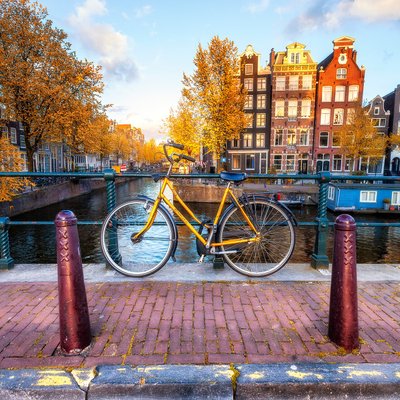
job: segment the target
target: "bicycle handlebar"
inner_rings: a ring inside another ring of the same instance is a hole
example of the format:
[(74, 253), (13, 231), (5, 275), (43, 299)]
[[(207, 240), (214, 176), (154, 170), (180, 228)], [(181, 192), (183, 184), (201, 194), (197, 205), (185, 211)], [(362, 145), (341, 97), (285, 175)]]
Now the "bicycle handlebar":
[[(184, 145), (172, 142), (168, 141), (170, 142), (165, 143), (163, 146), (164, 153), (169, 162), (172, 164), (176, 161), (169, 155), (168, 156), (167, 147), (173, 147), (182, 150), (184, 149)], [(192, 157), (184, 154), (176, 154), (179, 158), (179, 160), (184, 159), (191, 162), (195, 162), (196, 161), (195, 158)]]

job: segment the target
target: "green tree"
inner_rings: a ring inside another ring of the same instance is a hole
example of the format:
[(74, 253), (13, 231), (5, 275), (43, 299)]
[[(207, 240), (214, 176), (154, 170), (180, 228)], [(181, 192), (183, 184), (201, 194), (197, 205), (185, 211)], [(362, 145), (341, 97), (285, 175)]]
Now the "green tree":
[(239, 59), (236, 47), (232, 41), (215, 36), (211, 40), (206, 50), (199, 44), (194, 60), (195, 68), (193, 75), (184, 74), (182, 95), (188, 102), (193, 114), (198, 119), (202, 145), (219, 157), (224, 150), (227, 140), (237, 139), (246, 126), (248, 118), (244, 111), (246, 92), (241, 86), (238, 75), (239, 67)]
[(80, 61), (72, 51), (66, 35), (62, 30), (54, 27), (48, 17), (47, 10), (37, 3), (29, 0), (0, 0), (0, 101), (5, 107), (6, 119), (22, 122), (24, 127), (27, 153), (28, 169), (33, 171), (33, 155), (43, 141), (65, 141), (73, 147), (77, 143), (84, 142), (83, 138), (91, 133), (86, 130), (86, 125), (100, 106), (98, 96), (102, 93), (103, 85), (99, 68), (87, 61)]

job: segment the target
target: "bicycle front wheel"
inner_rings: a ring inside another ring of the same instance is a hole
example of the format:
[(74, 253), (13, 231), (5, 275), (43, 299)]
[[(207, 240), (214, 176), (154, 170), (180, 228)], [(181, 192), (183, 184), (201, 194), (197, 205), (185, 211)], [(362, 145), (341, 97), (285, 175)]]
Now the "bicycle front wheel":
[[(239, 273), (252, 277), (258, 277), (270, 275), (277, 271), (285, 265), (291, 256), (293, 252), (295, 244), (295, 233), (293, 223), (285, 210), (277, 204), (270, 201), (257, 198), (249, 201), (246, 205), (241, 205), (242, 208), (249, 217), (260, 233), (256, 241), (242, 244), (236, 244), (220, 246), (221, 251), (231, 251), (231, 253), (222, 254), (227, 264)], [(255, 238), (255, 233), (248, 225), (240, 209), (233, 205), (226, 213), (221, 221), (217, 238), (219, 243), (231, 239), (240, 239)]]
[(158, 208), (155, 219), (151, 227), (142, 235), (138, 239), (134, 239), (135, 234), (139, 232), (145, 225), (148, 219), (154, 203), (145, 199), (135, 199), (118, 206), (108, 215), (103, 223), (101, 233), (101, 246), (103, 254), (110, 265), (119, 272), (125, 275), (133, 277), (141, 277), (149, 275), (157, 271), (167, 262), (171, 255), (174, 243), (176, 239), (173, 228), (173, 223), (167, 213), (163, 209)]

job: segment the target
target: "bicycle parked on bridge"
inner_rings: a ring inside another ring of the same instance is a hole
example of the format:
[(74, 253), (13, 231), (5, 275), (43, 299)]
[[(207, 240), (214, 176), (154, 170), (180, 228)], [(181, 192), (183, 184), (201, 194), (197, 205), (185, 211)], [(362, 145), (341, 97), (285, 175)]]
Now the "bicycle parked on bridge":
[[(108, 214), (103, 223), (101, 231), (101, 248), (108, 263), (117, 271), (130, 277), (144, 277), (157, 271), (165, 265), (171, 257), (174, 261), (178, 242), (177, 224), (171, 212), (189, 228), (196, 238), (197, 250), (200, 256), (199, 262), (203, 262), (205, 255), (222, 255), (226, 263), (239, 273), (252, 277), (260, 277), (269, 275), (279, 270), (287, 263), (293, 252), (295, 245), (295, 218), (289, 209), (273, 199), (261, 194), (246, 194), (236, 197), (231, 186), (239, 184), (247, 178), (246, 173), (221, 172), (220, 177), (227, 185), (222, 197), (214, 220), (201, 221), (180, 197), (174, 188), (170, 179), (173, 165), (184, 159), (194, 163), (195, 159), (185, 154), (170, 152), (170, 148), (184, 150), (184, 145), (168, 142), (163, 147), (165, 155), (170, 165), (165, 177), (158, 174), (153, 175), (154, 182), (162, 181), (157, 199), (152, 199), (141, 195), (118, 206)], [(165, 194), (167, 186), (172, 192), (175, 202), (179, 203), (194, 222), (190, 222)], [(225, 207), (228, 196), (232, 200), (231, 204)], [(197, 230), (195, 224), (199, 226)]]

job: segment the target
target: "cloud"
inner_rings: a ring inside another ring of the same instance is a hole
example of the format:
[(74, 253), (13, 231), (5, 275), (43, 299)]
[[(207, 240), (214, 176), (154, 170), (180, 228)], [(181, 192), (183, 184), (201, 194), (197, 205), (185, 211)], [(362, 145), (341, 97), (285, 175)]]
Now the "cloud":
[(269, 5), (270, 1), (268, 0), (258, 0), (260, 1), (251, 3), (246, 7), (249, 12), (254, 14), (255, 13), (261, 12), (267, 9)]
[(152, 12), (152, 6), (150, 5), (145, 5), (135, 11), (135, 17), (138, 18), (142, 18), (148, 15)]
[(111, 24), (97, 22), (96, 17), (107, 15), (106, 0), (85, 0), (84, 3), (76, 8), (74, 13), (69, 18), (69, 22), (84, 47), (95, 53), (99, 57), (98, 63), (103, 66), (105, 74), (126, 81), (130, 81), (134, 79), (138, 76), (138, 70), (135, 62), (129, 55), (129, 44), (128, 37), (115, 29)]
[(312, 31), (322, 26), (331, 29), (339, 27), (345, 20), (353, 19), (370, 22), (400, 21), (400, 8), (398, 5), (398, 0), (377, 0), (373, 1), (369, 0), (313, 0), (310, 7), (302, 14), (292, 20), (288, 25), (286, 31), (289, 32), (298, 31)]

